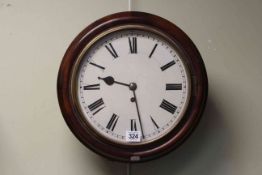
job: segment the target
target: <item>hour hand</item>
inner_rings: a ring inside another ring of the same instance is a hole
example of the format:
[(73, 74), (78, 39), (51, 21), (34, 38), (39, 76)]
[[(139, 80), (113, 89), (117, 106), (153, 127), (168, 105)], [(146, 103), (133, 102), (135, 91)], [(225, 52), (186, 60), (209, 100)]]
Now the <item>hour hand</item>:
[(111, 86), (112, 85), (115, 83), (121, 85), (129, 87), (131, 86), (128, 84), (116, 81), (114, 79), (112, 76), (108, 76), (104, 78), (98, 77), (99, 80), (103, 80), (106, 84)]
[(113, 82), (115, 82), (113, 77), (112, 76), (108, 76), (104, 78), (98, 77), (99, 80), (103, 80), (107, 85), (111, 85), (115, 83)]

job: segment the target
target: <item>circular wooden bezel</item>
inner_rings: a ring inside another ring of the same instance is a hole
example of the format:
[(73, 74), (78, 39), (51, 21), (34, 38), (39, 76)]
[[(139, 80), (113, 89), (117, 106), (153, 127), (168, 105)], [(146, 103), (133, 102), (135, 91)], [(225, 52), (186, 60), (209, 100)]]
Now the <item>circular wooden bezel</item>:
[[(197, 125), (204, 109), (207, 97), (208, 87), (207, 75), (203, 61), (196, 47), (187, 35), (179, 28), (170, 22), (158, 16), (142, 12), (120, 12), (102, 18), (89, 25), (75, 38), (67, 50), (63, 58), (58, 74), (57, 87), (58, 99), (61, 111), (67, 124), (76, 137), (86, 146), (97, 153), (108, 158), (119, 161), (132, 162), (140, 162), (150, 160), (156, 158), (169, 152), (181, 144), (189, 135)], [(150, 27), (165, 34), (169, 40), (173, 42), (178, 52), (182, 54), (184, 63), (188, 69), (191, 81), (191, 94), (188, 106), (183, 117), (177, 126), (173, 130), (163, 137), (161, 139), (141, 145), (123, 145), (111, 142), (97, 134), (93, 129), (88, 126), (81, 115), (81, 112), (72, 98), (71, 80), (73, 72), (74, 66), (77, 62), (79, 56), (90, 42), (97, 36), (113, 27), (122, 26), (125, 25), (137, 25)]]

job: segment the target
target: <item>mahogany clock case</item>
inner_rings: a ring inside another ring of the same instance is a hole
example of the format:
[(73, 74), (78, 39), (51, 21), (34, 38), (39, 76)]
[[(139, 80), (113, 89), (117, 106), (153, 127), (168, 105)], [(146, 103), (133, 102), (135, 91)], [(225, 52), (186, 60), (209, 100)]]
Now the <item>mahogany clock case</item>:
[[(68, 48), (61, 63), (58, 75), (57, 84), (57, 91), (60, 108), (64, 118), (68, 126), (77, 138), (88, 148), (101, 155), (113, 160), (128, 162), (141, 162), (151, 160), (159, 157), (168, 153), (183, 143), (197, 126), (203, 112), (206, 102), (208, 91), (208, 83), (206, 71), (203, 61), (199, 52), (194, 44), (186, 34), (174, 24), (158, 16), (142, 12), (135, 12), (122, 12), (106, 16), (94, 22), (87, 27), (76, 37)], [(97, 36), (110, 28), (124, 25), (139, 25), (149, 27), (165, 34), (182, 56), (190, 74), (191, 82), (191, 94), (185, 114), (177, 126), (169, 133), (160, 139), (146, 144), (131, 146), (133, 145), (122, 145), (111, 141), (102, 137), (91, 127), (82, 116), (72, 96), (72, 90), (71, 81), (73, 68), (79, 56), (88, 43)]]

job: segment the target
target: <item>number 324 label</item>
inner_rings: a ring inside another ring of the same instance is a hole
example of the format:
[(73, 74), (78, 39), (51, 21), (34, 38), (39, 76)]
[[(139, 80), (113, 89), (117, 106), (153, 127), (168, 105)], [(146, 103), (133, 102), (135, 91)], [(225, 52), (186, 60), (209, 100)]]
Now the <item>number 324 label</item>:
[(133, 143), (141, 142), (141, 131), (126, 131), (126, 141), (129, 142), (135, 142)]

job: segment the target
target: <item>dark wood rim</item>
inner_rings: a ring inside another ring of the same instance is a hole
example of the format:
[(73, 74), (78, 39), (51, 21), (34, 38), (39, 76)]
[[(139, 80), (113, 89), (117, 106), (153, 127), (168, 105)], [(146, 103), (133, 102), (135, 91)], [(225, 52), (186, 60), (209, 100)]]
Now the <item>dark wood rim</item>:
[[(97, 153), (101, 155), (114, 160), (130, 162), (140, 162), (150, 160), (156, 158), (169, 152), (181, 144), (190, 134), (197, 125), (204, 109), (207, 97), (208, 87), (208, 83), (207, 76), (204, 64), (200, 54), (195, 46), (188, 36), (179, 28), (170, 22), (160, 17), (148, 13), (140, 12), (120, 12), (102, 18), (89, 25), (75, 38), (67, 50), (64, 56), (59, 70), (57, 84), (57, 91), (60, 108), (64, 118), (68, 126), (78, 139), (86, 146)], [(73, 67), (80, 53), (93, 38), (106, 30), (115, 26), (128, 25), (128, 24), (145, 25), (156, 29), (168, 35), (171, 40), (175, 42), (181, 54), (184, 55), (185, 63), (188, 68), (192, 80), (191, 95), (188, 107), (184, 116), (177, 127), (176, 127), (164, 137), (154, 142), (143, 145), (133, 146), (125, 146), (112, 143), (93, 132), (84, 122), (71, 97), (71, 85), (70, 81)]]

